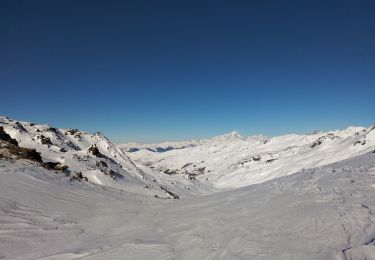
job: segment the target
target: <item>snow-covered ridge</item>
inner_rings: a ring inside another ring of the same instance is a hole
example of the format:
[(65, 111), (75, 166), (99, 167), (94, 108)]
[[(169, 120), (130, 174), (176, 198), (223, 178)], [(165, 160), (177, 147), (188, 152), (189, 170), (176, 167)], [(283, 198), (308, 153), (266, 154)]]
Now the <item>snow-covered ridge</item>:
[(138, 166), (122, 151), (113, 143), (101, 133), (90, 134), (76, 129), (58, 129), (47, 125), (18, 121), (5, 117), (0, 117), (0, 127), (3, 127), (4, 131), (17, 141), (20, 147), (31, 148), (40, 153), (44, 162), (58, 163), (67, 168), (65, 172), (72, 176), (78, 174), (90, 182), (101, 185), (120, 190), (124, 190), (132, 192), (146, 194), (162, 198), (168, 198), (175, 197), (176, 189), (180, 195), (186, 193), (186, 196), (197, 193), (205, 193), (204, 189), (200, 192), (196, 191), (201, 187), (194, 188), (191, 182), (182, 176), (175, 178), (171, 181), (171, 176), (156, 174), (146, 167)]
[[(305, 169), (324, 165), (342, 160), (365, 153), (375, 148), (375, 127), (373, 126), (367, 128), (350, 126), (346, 129), (302, 135), (290, 134), (271, 138), (263, 136), (242, 136), (236, 132), (208, 139), (186, 142), (168, 143), (170, 149), (160, 152), (154, 147), (165, 147), (157, 144), (137, 146), (132, 146), (134, 150), (129, 155), (132, 160), (150, 167), (162, 173), (181, 175), (185, 175), (193, 181), (208, 182), (218, 188), (227, 188), (240, 187), (269, 180), (273, 178), (284, 176)], [(119, 147), (125, 151), (130, 145), (120, 145)]]
[[(291, 134), (271, 138), (263, 136), (241, 136), (238, 132), (233, 132), (212, 138), (182, 142), (170, 142), (158, 144), (136, 146), (136, 144), (126, 145), (117, 145), (113, 143), (101, 133), (90, 134), (76, 129), (58, 129), (51, 126), (13, 120), (6, 117), (0, 117), (0, 125), (10, 136), (18, 141), (20, 147), (31, 148), (41, 153), (44, 162), (59, 163), (67, 167), (67, 171), (72, 174), (80, 173), (91, 182), (112, 188), (164, 198), (186, 197), (201, 195), (263, 182), (275, 178), (287, 175), (306, 169), (324, 165), (339, 161), (365, 153), (375, 148), (375, 127), (350, 127), (346, 129), (303, 135)], [(129, 147), (136, 148), (133, 152), (128, 152)]]

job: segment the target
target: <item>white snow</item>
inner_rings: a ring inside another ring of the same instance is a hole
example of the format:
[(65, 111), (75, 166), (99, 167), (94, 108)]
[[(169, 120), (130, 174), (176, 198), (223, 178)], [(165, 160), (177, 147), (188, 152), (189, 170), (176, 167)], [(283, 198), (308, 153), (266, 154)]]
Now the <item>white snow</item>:
[[(368, 128), (356, 127), (350, 127), (346, 129), (307, 135), (298, 135), (292, 134), (270, 138), (259, 136), (242, 137), (235, 132), (221, 136), (199, 141), (193, 141), (191, 147), (184, 142), (185, 148), (180, 149), (180, 143), (175, 144), (179, 149), (171, 149), (165, 152), (154, 152), (145, 145), (137, 147), (133, 144), (132, 148), (137, 148), (139, 151), (127, 153), (132, 160), (152, 167), (160, 172), (169, 169), (183, 175), (193, 174), (196, 179), (204, 183), (209, 183), (217, 188), (224, 189), (245, 186), (266, 181), (270, 179), (287, 175), (300, 170), (324, 165), (362, 154), (372, 150), (375, 144), (375, 131), (372, 126)], [(129, 150), (130, 145), (119, 145), (124, 151)], [(167, 144), (173, 148), (173, 143)], [(151, 147), (156, 147), (155, 143)]]
[[(42, 125), (12, 120), (4, 117), (0, 117), (0, 124), (9, 135), (18, 141), (20, 147), (33, 148), (42, 154), (43, 161), (58, 162), (68, 166), (71, 173), (80, 172), (92, 182), (115, 189), (144, 194), (155, 195), (162, 197), (170, 197), (160, 186), (167, 187), (169, 191), (173, 191), (184, 197), (210, 193), (213, 189), (212, 185), (208, 183), (197, 184), (193, 183), (183, 176), (170, 176), (165, 174), (161, 175), (142, 165), (137, 166), (133, 161), (114, 144), (103, 135), (99, 133), (92, 134), (74, 129), (57, 129), (47, 125)], [(88, 149), (94, 144), (103, 156), (99, 157), (92, 155)], [(41, 143), (42, 136), (50, 139), (51, 144)], [(111, 169), (114, 173), (115, 180), (108, 174)], [(105, 162), (107, 166), (100, 166), (101, 162)], [(61, 152), (62, 148), (66, 152)]]
[[(194, 146), (189, 145), (164, 152), (151, 152), (145, 144), (138, 152), (126, 154), (101, 134), (93, 135), (81, 132), (81, 139), (64, 133), (66, 129), (48, 130), (49, 126), (35, 125), (1, 118), (0, 125), (23, 146), (38, 149), (45, 161), (58, 161), (68, 165), (72, 172), (79, 171), (89, 178), (88, 182), (70, 181), (69, 174), (56, 173), (29, 161), (0, 159), (0, 259), (217, 259), (375, 259), (375, 139), (374, 128), (349, 128), (345, 130), (311, 135), (292, 135), (270, 138), (261, 136), (243, 137), (236, 133), (205, 140), (195, 141)], [(108, 167), (124, 177), (113, 179), (95, 164), (102, 160), (107, 163)], [(154, 198), (154, 194), (168, 199), (168, 193), (159, 186), (165, 187), (181, 196), (179, 200)], [(94, 144), (105, 157), (98, 158), (87, 151)], [(41, 144), (37, 137), (42, 135), (50, 137), (52, 145)], [(196, 180), (189, 179), (189, 175), (204, 167), (204, 171), (195, 176)], [(171, 171), (176, 170), (176, 174), (165, 174), (166, 169)], [(67, 145), (68, 140), (75, 144), (76, 148)], [(310, 147), (319, 139), (321, 144)], [(67, 152), (60, 152), (62, 146)], [(26, 131), (19, 128), (20, 123)]]
[(260, 184), (202, 197), (195, 197), (179, 200), (162, 200), (142, 195), (105, 189), (82, 182), (70, 182), (63, 175), (55, 174), (26, 162), (0, 162), (0, 257), (12, 259), (72, 259), (76, 258), (85, 259), (374, 259), (375, 218), (374, 213), (375, 205), (374, 170), (375, 154), (369, 153), (356, 158), (320, 168), (308, 170)]

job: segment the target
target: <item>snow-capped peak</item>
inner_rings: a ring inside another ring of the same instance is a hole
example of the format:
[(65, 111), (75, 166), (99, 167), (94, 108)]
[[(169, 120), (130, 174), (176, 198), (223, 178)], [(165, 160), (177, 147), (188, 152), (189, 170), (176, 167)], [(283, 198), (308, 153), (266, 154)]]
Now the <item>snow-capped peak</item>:
[(242, 136), (239, 132), (235, 131), (234, 131), (221, 135), (211, 138), (211, 140), (218, 141), (229, 141), (238, 140), (242, 140), (246, 139), (246, 138)]

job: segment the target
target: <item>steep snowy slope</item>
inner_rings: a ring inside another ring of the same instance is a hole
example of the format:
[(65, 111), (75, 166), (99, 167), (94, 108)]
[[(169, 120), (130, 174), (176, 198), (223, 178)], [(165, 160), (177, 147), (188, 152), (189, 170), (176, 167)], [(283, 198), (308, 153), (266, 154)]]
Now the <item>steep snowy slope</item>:
[(350, 259), (354, 260), (375, 259), (375, 153), (369, 153), (324, 167), (307, 170), (263, 183), (199, 198), (193, 197), (181, 200), (162, 200), (147, 196), (110, 189), (104, 189), (100, 186), (82, 182), (68, 182), (66, 175), (56, 175), (47, 170), (27, 161), (12, 161), (0, 160), (0, 258), (9, 259), (161, 259), (291, 259), (303, 260), (314, 259)]
[(178, 191), (179, 196), (188, 196), (210, 192), (213, 188), (208, 185), (196, 185), (181, 176), (174, 178), (156, 173), (145, 167), (137, 167), (127, 155), (111, 142), (101, 133), (90, 134), (76, 129), (59, 129), (46, 125), (41, 125), (28, 122), (22, 122), (13, 120), (6, 117), (0, 117), (0, 127), (8, 134), (17, 141), (20, 147), (33, 148), (40, 153), (44, 162), (59, 163), (59, 166), (66, 168), (65, 173), (71, 176), (79, 175), (96, 184), (105, 186), (116, 189), (151, 195), (155, 195), (161, 198), (171, 198), (176, 196)]
[(270, 138), (260, 136), (244, 137), (235, 132), (209, 139), (199, 141), (176, 143), (177, 149), (173, 149), (173, 143), (169, 143), (167, 151), (159, 152), (154, 147), (166, 148), (162, 145), (150, 145), (151, 149), (146, 145), (139, 146), (129, 145), (120, 146), (123, 150), (134, 151), (128, 153), (132, 160), (148, 166), (161, 173), (185, 176), (193, 182), (197, 180), (203, 183), (210, 183), (219, 189), (239, 187), (262, 182), (278, 177), (284, 176), (300, 170), (328, 164), (365, 153), (375, 148), (375, 127), (364, 128), (360, 127), (349, 127), (348, 129), (304, 135), (298, 135), (292, 134)]

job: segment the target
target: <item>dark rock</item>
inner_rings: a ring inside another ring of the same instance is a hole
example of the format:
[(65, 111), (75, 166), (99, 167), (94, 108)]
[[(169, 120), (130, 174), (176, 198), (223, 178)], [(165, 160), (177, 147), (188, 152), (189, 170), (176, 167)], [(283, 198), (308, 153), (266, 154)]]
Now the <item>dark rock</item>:
[(180, 197), (176, 194), (170, 191), (164, 186), (160, 186), (161, 189), (163, 190), (174, 199), (180, 199)]
[(70, 141), (69, 141), (65, 144), (77, 151), (81, 149), (80, 148)]
[(15, 121), (15, 125), (16, 127), (15, 128), (19, 130), (21, 132), (27, 132), (27, 131), (22, 124), (17, 121), (16, 123)]
[(35, 149), (21, 148), (24, 149), (23, 154), (25, 159), (27, 159), (42, 163), (43, 161), (41, 156), (39, 152), (38, 153)]
[(196, 174), (188, 174), (188, 179), (191, 181), (196, 181)]
[(39, 137), (42, 144), (48, 145), (52, 145), (52, 143), (49, 137), (44, 137), (46, 136), (42, 135)]
[(88, 151), (93, 154), (93, 155), (98, 157), (102, 157), (102, 155), (99, 151), (99, 149), (95, 146), (97, 145), (93, 145), (89, 147)]
[(45, 162), (41, 165), (45, 168), (50, 170), (54, 170), (63, 172), (67, 170), (68, 168), (68, 166), (64, 165), (60, 164), (62, 163), (56, 162)]
[(321, 140), (317, 140), (313, 142), (310, 146), (310, 148), (313, 148), (317, 146), (322, 144), (322, 141)]
[(43, 167), (47, 169), (52, 170), (56, 167), (58, 163), (50, 162), (44, 162), (42, 165)]
[(366, 144), (366, 140), (358, 140), (360, 141), (356, 141), (354, 144), (355, 147), (357, 144), (365, 145)]
[(202, 167), (197, 169), (198, 174), (204, 174), (205, 170), (205, 167)]
[(9, 154), (15, 156), (20, 159), (24, 159), (34, 161), (39, 163), (43, 163), (42, 157), (41, 156), (39, 152), (38, 152), (34, 149), (32, 149), (20, 147), (10, 143), (6, 143), (8, 144), (4, 147), (2, 148), (6, 149)]
[(3, 127), (1, 125), (0, 128), (0, 140), (2, 140), (10, 143), (16, 146), (18, 146), (18, 142), (14, 139), (10, 137), (10, 135), (5, 132)]
[(112, 179), (116, 180), (116, 174), (113, 170), (109, 170), (108, 174)]
[(88, 181), (88, 178), (83, 176), (82, 173), (83, 172), (75, 172), (75, 174), (71, 176), (70, 180), (72, 181), (75, 180), (81, 181), (82, 180)]
[(96, 165), (99, 167), (108, 167), (108, 164), (104, 161), (98, 161), (100, 162), (96, 162)]
[(332, 140), (337, 139), (340, 137), (333, 135), (335, 134), (330, 133), (328, 134), (327, 134), (323, 136), (322, 136), (313, 142), (310, 146), (310, 148), (313, 148), (320, 145), (325, 141), (328, 140)]
[(79, 132), (79, 130), (77, 129), (68, 129), (65, 131), (65, 135), (69, 134), (73, 135)]
[(169, 175), (173, 175), (177, 174), (177, 170), (173, 170), (168, 169), (164, 170), (163, 174), (164, 173)]
[(260, 161), (261, 160), (261, 156), (253, 156), (251, 159), (254, 161)]
[(58, 133), (58, 129), (53, 127), (50, 127), (46, 130), (56, 133)]

